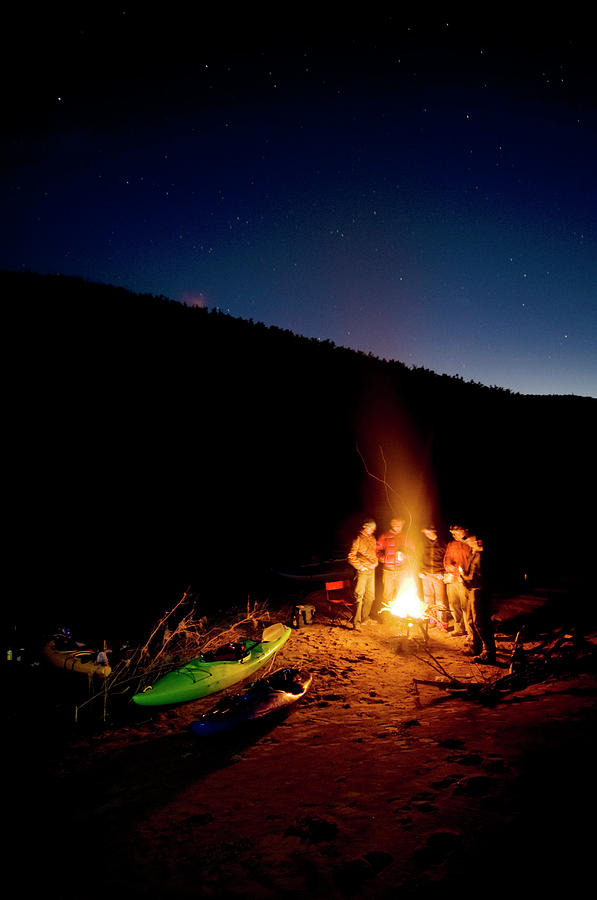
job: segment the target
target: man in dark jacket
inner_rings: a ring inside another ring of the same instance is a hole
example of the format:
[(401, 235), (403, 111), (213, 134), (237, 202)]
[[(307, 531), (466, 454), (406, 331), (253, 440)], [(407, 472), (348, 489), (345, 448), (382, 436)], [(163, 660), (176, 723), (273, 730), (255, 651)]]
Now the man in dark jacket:
[(449, 611), (444, 580), (444, 559), (446, 548), (445, 542), (438, 537), (437, 529), (434, 524), (430, 524), (422, 529), (423, 541), (421, 559), (420, 576), (422, 583), (423, 595), (429, 617), (430, 624), (447, 631), (449, 616)]
[(496, 660), (496, 650), (493, 626), (491, 619), (488, 595), (484, 590), (482, 570), (482, 562), (483, 544), (477, 537), (471, 535), (466, 538), (466, 543), (472, 550), (466, 566), (461, 571), (462, 580), (468, 596), (468, 618), (467, 629), (472, 638), (470, 651), (474, 656), (476, 662), (482, 663), (495, 664)]

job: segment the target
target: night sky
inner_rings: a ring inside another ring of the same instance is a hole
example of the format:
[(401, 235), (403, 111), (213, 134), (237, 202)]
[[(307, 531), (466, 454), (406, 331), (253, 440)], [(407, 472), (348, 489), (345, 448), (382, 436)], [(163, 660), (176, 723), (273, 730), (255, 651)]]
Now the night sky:
[(183, 13), (172, 3), (155, 12), (105, 4), (75, 13), (30, 7), (5, 22), (2, 166), (0, 268), (74, 275), (212, 308), (407, 363), (524, 393), (597, 395), (597, 66), (588, 21), (500, 19), (421, 19), (373, 12), (317, 16), (294, 7), (270, 12)]

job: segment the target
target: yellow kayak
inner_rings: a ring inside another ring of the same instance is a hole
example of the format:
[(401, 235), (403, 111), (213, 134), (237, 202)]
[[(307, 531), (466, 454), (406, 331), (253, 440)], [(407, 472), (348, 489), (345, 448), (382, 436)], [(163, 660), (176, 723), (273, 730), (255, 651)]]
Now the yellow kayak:
[(52, 639), (45, 644), (42, 652), (44, 657), (53, 665), (68, 671), (80, 672), (89, 676), (96, 675), (101, 678), (105, 678), (111, 674), (111, 666), (97, 662), (97, 652), (90, 649), (57, 649), (56, 640)]

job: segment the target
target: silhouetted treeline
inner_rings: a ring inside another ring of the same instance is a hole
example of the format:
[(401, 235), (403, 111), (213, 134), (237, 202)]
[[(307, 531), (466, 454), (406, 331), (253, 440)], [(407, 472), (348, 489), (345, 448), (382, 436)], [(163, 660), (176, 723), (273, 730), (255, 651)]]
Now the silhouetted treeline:
[(384, 528), (392, 512), (412, 517), (415, 530), (430, 516), (445, 528), (450, 518), (463, 518), (485, 538), (493, 579), (576, 577), (587, 562), (577, 553), (588, 530), (595, 499), (592, 433), (597, 400), (569, 396), (524, 396), (393, 362), (220, 313), (73, 278), (6, 273), (1, 274), (4, 333), (8, 351), (7, 474), (16, 604), (96, 603), (124, 609), (155, 603), (162, 608), (189, 583), (223, 604), (248, 592), (267, 569), (283, 561), (299, 562), (346, 543), (363, 512), (372, 512)]

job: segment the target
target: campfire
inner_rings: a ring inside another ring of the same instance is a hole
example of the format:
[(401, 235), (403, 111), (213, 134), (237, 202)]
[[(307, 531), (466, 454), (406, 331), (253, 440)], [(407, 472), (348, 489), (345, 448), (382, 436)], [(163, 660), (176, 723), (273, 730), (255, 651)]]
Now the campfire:
[(419, 628), (425, 640), (427, 639), (428, 618), (425, 605), (421, 598), (414, 578), (409, 578), (404, 581), (393, 600), (382, 607), (382, 611), (386, 611), (392, 614), (398, 621), (400, 636), (411, 638), (415, 625)]

